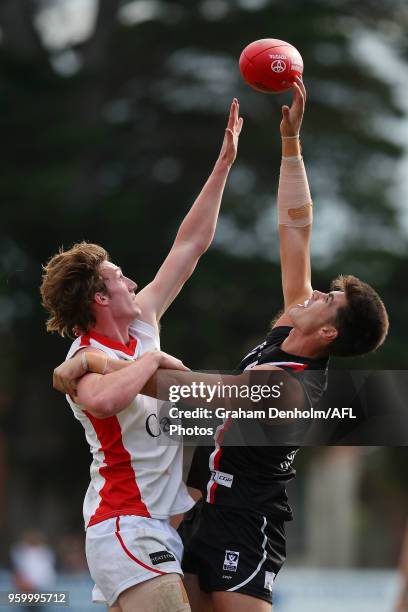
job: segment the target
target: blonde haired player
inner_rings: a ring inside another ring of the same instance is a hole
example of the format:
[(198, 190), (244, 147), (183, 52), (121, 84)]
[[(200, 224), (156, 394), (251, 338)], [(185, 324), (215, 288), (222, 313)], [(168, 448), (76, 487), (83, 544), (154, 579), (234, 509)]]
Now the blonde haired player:
[[(234, 98), (221, 151), (211, 175), (180, 227), (171, 250), (152, 282), (136, 295), (136, 283), (123, 275), (122, 270), (109, 260), (107, 252), (97, 244), (80, 243), (53, 256), (45, 267), (41, 289), (43, 304), (49, 314), (47, 329), (65, 335), (76, 336), (66, 359), (79, 353), (84, 375), (79, 382), (75, 399), (67, 398), (75, 416), (82, 424), (92, 453), (91, 480), (84, 502), (87, 560), (95, 585), (93, 599), (123, 612), (179, 612), (191, 609), (180, 578), (182, 546), (180, 538), (169, 522), (170, 516), (187, 511), (193, 504), (182, 481), (182, 449), (180, 444), (173, 445), (159, 444), (164, 408), (155, 400), (137, 394), (158, 367), (186, 369), (180, 361), (160, 352), (158, 325), (161, 318), (194, 270), (199, 259), (209, 246), (214, 234), (223, 192), (230, 169), (235, 159), (242, 124), (238, 102)], [(134, 362), (128, 367), (105, 375), (105, 365), (92, 374), (87, 370), (95, 355), (108, 359)]]

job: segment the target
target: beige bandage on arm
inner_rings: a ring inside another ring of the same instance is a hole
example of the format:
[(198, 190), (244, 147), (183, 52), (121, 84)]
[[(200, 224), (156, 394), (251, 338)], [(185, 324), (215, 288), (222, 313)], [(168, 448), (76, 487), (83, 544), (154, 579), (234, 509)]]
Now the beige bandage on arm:
[(302, 157), (293, 156), (295, 157), (283, 157), (281, 163), (279, 183), (277, 203), (278, 207), (278, 224), (295, 227), (304, 227), (313, 223), (313, 205), (306, 173)]

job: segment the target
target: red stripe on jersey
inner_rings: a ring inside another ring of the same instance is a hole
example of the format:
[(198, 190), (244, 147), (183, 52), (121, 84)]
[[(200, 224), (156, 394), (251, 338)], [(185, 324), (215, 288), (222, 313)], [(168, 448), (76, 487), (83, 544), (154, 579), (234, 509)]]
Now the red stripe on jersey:
[(302, 371), (308, 368), (307, 364), (293, 363), (289, 364), (289, 363), (287, 364), (281, 364), (284, 365), (286, 367), (288, 367), (296, 371)]
[(294, 362), (279, 362), (275, 361), (273, 362), (267, 362), (260, 364), (255, 363), (255, 367), (258, 365), (263, 365), (282, 366), (287, 367), (295, 370), (298, 371), (304, 370), (308, 368), (308, 365), (306, 364)]
[(217, 470), (219, 469), (219, 463), (223, 450), (222, 448), (219, 448), (215, 456), (214, 457), (214, 469)]
[[(219, 467), (219, 464), (220, 460), (223, 450), (222, 448), (219, 448), (214, 456), (213, 462), (214, 466), (214, 470), (218, 471)], [(211, 486), (210, 488), (208, 501), (213, 505), (214, 501), (215, 492), (218, 487), (218, 483), (214, 481)]]
[(225, 434), (230, 428), (232, 425), (232, 417), (228, 415), (227, 419), (223, 425), (222, 429), (221, 429), (217, 438), (217, 443), (221, 446), (224, 440)]
[(214, 502), (215, 492), (218, 487), (218, 483), (217, 482), (213, 482), (210, 488), (208, 500), (208, 503), (213, 504), (214, 504)]
[(81, 336), (81, 341), (80, 346), (90, 346), (90, 339), (93, 339), (99, 343), (107, 347), (124, 353), (132, 357), (134, 356), (137, 344), (137, 340), (129, 335), (129, 340), (128, 345), (122, 344), (121, 342), (115, 341), (107, 337), (92, 330), (85, 335)]
[(120, 517), (117, 517), (116, 524), (116, 530), (115, 534), (119, 541), (126, 555), (130, 557), (136, 563), (146, 569), (157, 574), (161, 575), (165, 575), (168, 573), (156, 569), (149, 566), (144, 563), (130, 552), (124, 543), (122, 538), (120, 534), (120, 524), (119, 526)]
[[(223, 442), (226, 431), (231, 427), (232, 423), (232, 418), (229, 416), (225, 422), (221, 427), (216, 438), (216, 445), (219, 447), (215, 454), (213, 458), (213, 469), (210, 464), (210, 470), (219, 471), (219, 465), (223, 450), (221, 446)], [(218, 483), (214, 481), (211, 485), (209, 490), (208, 497), (208, 503), (213, 504), (215, 497), (215, 492), (218, 487)], [(211, 462), (211, 455), (210, 460)]]
[(121, 428), (117, 417), (113, 416), (103, 419), (98, 419), (88, 412), (84, 411), (92, 424), (101, 446), (100, 450), (104, 453), (104, 466), (99, 469), (99, 473), (106, 480), (99, 493), (101, 500), (97, 509), (89, 521), (89, 526), (119, 514), (130, 514), (139, 516), (150, 517), (147, 507), (142, 500), (135, 473), (131, 463), (131, 458), (123, 443)]

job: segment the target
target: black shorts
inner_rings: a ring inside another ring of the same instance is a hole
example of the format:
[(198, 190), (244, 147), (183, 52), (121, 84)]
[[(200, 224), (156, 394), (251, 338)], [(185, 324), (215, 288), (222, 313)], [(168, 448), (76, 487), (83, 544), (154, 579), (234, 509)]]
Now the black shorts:
[(211, 505), (205, 502), (199, 502), (188, 514), (178, 529), (184, 544), (184, 553), (182, 567), (184, 573), (197, 574), (200, 586), (204, 592), (229, 591), (246, 594), (272, 603), (273, 580), (285, 561), (286, 554), (285, 524), (282, 520), (269, 517), (253, 512), (249, 512)]

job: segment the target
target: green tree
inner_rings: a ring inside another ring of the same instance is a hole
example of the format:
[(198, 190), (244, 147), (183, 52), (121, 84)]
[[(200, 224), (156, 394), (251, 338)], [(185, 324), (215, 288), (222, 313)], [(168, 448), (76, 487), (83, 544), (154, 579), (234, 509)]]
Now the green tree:
[[(102, 243), (140, 285), (150, 280), (172, 242), (178, 224), (205, 179), (219, 147), (230, 99), (237, 94), (246, 120), (237, 164), (231, 176), (216, 242), (164, 322), (163, 346), (195, 367), (233, 367), (244, 350), (264, 334), (269, 321), (281, 306), (280, 281), (272, 208), (277, 185), (280, 150), (278, 127), (283, 96), (265, 96), (251, 91), (240, 78), (237, 61), (242, 48), (252, 40), (271, 36), (292, 42), (303, 54), (309, 97), (302, 142), (316, 204), (315, 286), (324, 288), (338, 272), (359, 273), (377, 286), (388, 304), (393, 322), (391, 337), (380, 353), (359, 362), (360, 367), (401, 367), (407, 338), (404, 321), (408, 297), (399, 290), (405, 283), (406, 239), (399, 222), (400, 210), (390, 196), (403, 148), (386, 134), (384, 127), (402, 120), (403, 110), (395, 96), (392, 79), (385, 80), (372, 69), (372, 59), (362, 52), (361, 41), (380, 40), (395, 57), (408, 53), (403, 31), (406, 12), (403, 2), (320, 0), (285, 2), (264, 0), (141, 2), (99, 0), (90, 33), (70, 32), (71, 19), (67, 0), (3, 0), (0, 4), (1, 131), (4, 153), (1, 176), (2, 220), (0, 227), (0, 325), (2, 334), (0, 407), (8, 430), (20, 441), (10, 448), (13, 467), (27, 481), (42, 469), (44, 491), (59, 479), (62, 465), (64, 480), (71, 479), (86, 456), (86, 449), (71, 457), (78, 432), (61, 398), (50, 390), (50, 371), (63, 357), (67, 344), (46, 335), (38, 291), (42, 263), (60, 247), (84, 239)], [(78, 506), (85, 475), (75, 479), (78, 494), (72, 500)], [(57, 27), (59, 15), (64, 27)]]

